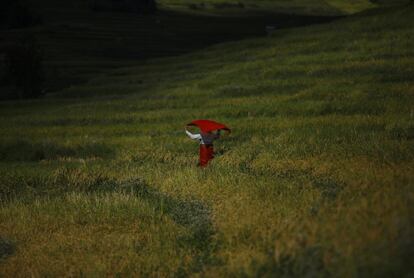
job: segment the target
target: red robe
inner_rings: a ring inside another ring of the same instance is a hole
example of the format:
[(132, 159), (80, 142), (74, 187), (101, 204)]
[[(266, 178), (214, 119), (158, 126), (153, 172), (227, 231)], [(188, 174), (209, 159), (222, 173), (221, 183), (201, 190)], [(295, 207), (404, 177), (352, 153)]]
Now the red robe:
[(214, 157), (214, 148), (212, 144), (200, 144), (199, 164), (200, 167), (206, 167), (209, 161), (213, 159)]
[(187, 135), (191, 138), (194, 139), (199, 140), (200, 144), (199, 159), (199, 164), (197, 164), (201, 167), (206, 167), (209, 161), (214, 158), (214, 154), (213, 141), (219, 138), (221, 134), (205, 133), (197, 134), (193, 134), (187, 130), (186, 131)]

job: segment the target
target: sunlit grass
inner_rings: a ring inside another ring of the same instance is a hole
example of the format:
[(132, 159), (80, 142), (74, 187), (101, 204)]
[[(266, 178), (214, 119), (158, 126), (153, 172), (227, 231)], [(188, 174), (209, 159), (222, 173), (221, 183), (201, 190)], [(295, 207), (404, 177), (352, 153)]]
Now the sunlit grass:
[[(414, 129), (413, 122), (414, 92), (412, 6), (359, 15), (323, 25), (276, 31), (269, 37), (219, 45), (181, 57), (152, 60), (143, 65), (115, 70), (111, 74), (97, 78), (82, 86), (74, 86), (44, 100), (2, 103), (0, 107), (0, 276), (43, 276), (120, 275), (161, 277), (174, 276), (341, 276), (410, 276), (412, 262), (413, 230)], [(210, 118), (227, 123), (234, 132), (216, 143), (217, 156), (206, 170), (196, 168), (198, 146), (183, 134), (184, 125), (195, 118)]]

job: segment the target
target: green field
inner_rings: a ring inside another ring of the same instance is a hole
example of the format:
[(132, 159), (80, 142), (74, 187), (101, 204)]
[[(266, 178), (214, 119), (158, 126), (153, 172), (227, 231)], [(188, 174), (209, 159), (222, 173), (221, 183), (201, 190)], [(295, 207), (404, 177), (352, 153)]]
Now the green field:
[[(182, 276), (221, 277), (359, 277), (409, 277), (413, 276), (414, 226), (414, 122), (414, 5), (368, 10), (330, 23), (275, 31), (271, 36), (220, 44), (177, 57), (152, 59), (103, 73), (84, 84), (72, 86), (38, 100), (0, 102), (0, 277), (43, 276), (116, 276), (169, 277)], [(186, 123), (196, 118), (209, 118), (228, 124), (234, 132), (216, 143), (217, 156), (206, 170), (196, 168), (198, 145), (186, 137), (183, 129)]]
[[(42, 19), (42, 24), (26, 29), (0, 30), (0, 62), (2, 58), (2, 50), (29, 33), (36, 38), (45, 58), (46, 92), (51, 92), (87, 81), (98, 74), (104, 74), (112, 69), (136, 65), (145, 60), (156, 57), (172, 56), (190, 52), (220, 42), (265, 35), (265, 25), (274, 25), (280, 28), (302, 25), (321, 21), (325, 17), (341, 16), (366, 9), (378, 7), (367, 0), (340, 1), (336, 0), (256, 1), (247, 0), (239, 1), (211, 0), (199, 2), (192, 0), (159, 0), (159, 11), (156, 15), (140, 16), (130, 13), (101, 11), (96, 13), (90, 9), (90, 0), (75, 0), (62, 3), (50, 0), (20, 0), (29, 3), (30, 11)], [(0, 100), (3, 93), (0, 87)], [(3, 67), (0, 63), (0, 74)], [(408, 0), (398, 0), (403, 3)]]
[[(88, 5), (88, 1), (75, 0), (62, 3), (49, 0), (26, 0), (32, 2), (31, 11), (42, 19), (43, 23), (30, 28), (22, 29), (0, 30), (0, 62), (3, 50), (29, 33), (36, 39), (45, 59), (46, 85), (46, 92), (53, 92), (62, 88), (82, 83), (100, 74), (104, 74), (112, 69), (136, 65), (151, 58), (157, 57), (174, 56), (200, 49), (219, 42), (230, 41), (256, 36), (262, 36), (266, 34), (265, 25), (275, 25), (279, 28), (289, 27), (329, 20), (334, 16), (343, 15), (341, 11), (332, 9), (325, 13), (327, 9), (315, 4), (305, 3), (301, 5), (302, 9), (296, 9), (289, 4), (280, 5), (278, 1), (271, 5), (265, 3), (257, 6), (261, 9), (267, 8), (266, 13), (248, 7), (236, 10), (221, 8), (206, 8), (204, 12), (192, 10), (183, 1), (180, 5), (161, 2), (159, 11), (156, 15), (141, 16), (131, 13), (100, 11), (102, 12), (93, 12)], [(319, 15), (305, 12), (305, 7), (311, 7), (313, 11), (319, 11)], [(0, 63), (0, 74), (3, 67)]]
[[(377, 5), (368, 0), (350, 0), (346, 1), (340, 0), (292, 0), (288, 1), (278, 0), (241, 0), (237, 1), (227, 0), (206, 0), (202, 1), (186, 0), (161, 0), (160, 3), (163, 7), (178, 9), (218, 14), (224, 14), (232, 13), (239, 14), (247, 11), (251, 12), (276, 11), (288, 13), (311, 14), (322, 15), (320, 14), (331, 15), (346, 14), (358, 12), (367, 9), (376, 7)], [(393, 2), (392, 1), (386, 0), (378, 2)], [(399, 1), (396, 2), (408, 2), (403, 0)], [(385, 3), (377, 3), (380, 4), (387, 4)]]

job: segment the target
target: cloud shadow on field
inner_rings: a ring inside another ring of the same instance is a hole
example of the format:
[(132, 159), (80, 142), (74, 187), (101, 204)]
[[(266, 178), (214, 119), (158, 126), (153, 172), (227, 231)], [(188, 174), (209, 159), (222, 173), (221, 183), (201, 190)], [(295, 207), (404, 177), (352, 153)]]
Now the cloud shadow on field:
[(18, 141), (0, 142), (0, 161), (30, 161), (53, 160), (65, 158), (96, 158), (111, 157), (115, 152), (107, 145), (100, 143), (89, 143), (69, 145), (60, 144), (52, 141), (32, 142), (25, 140), (16, 140)]
[[(146, 182), (140, 179), (133, 179), (119, 184), (120, 189), (124, 192), (128, 192), (136, 195), (147, 202), (157, 211), (170, 217), (175, 223), (184, 227), (190, 231), (190, 233), (178, 239), (182, 247), (191, 249), (197, 254), (192, 264), (190, 272), (201, 272), (203, 268), (207, 263), (208, 265), (220, 263), (213, 257), (213, 253), (217, 246), (213, 240), (213, 236), (215, 232), (211, 219), (211, 209), (201, 201), (197, 199), (183, 200), (168, 195), (154, 188), (147, 185)], [(179, 268), (177, 275), (188, 275), (183, 268)]]
[(6, 259), (10, 256), (14, 254), (15, 250), (15, 246), (11, 241), (0, 236), (0, 264), (2, 260)]

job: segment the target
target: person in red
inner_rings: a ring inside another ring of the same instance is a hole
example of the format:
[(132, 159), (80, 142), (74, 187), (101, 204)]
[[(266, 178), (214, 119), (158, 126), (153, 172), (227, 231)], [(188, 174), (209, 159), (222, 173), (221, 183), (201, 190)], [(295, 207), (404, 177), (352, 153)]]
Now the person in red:
[[(223, 124), (210, 120), (195, 120), (188, 124), (185, 130), (187, 134), (191, 139), (198, 140), (200, 144), (200, 154), (199, 167), (206, 167), (209, 161), (214, 158), (214, 153), (213, 142), (220, 138), (221, 132), (223, 130), (229, 133), (231, 132), (230, 128)], [(189, 131), (187, 129), (188, 126), (194, 126), (200, 128), (200, 134), (193, 134)]]
[(199, 163), (199, 167), (203, 167), (207, 166), (208, 162), (212, 159), (214, 158), (214, 149), (213, 144), (214, 140), (219, 139), (220, 137), (220, 130), (213, 131), (207, 132), (202, 132), (199, 134), (193, 134), (186, 129), (185, 131), (190, 138), (194, 140), (198, 140), (200, 144)]

